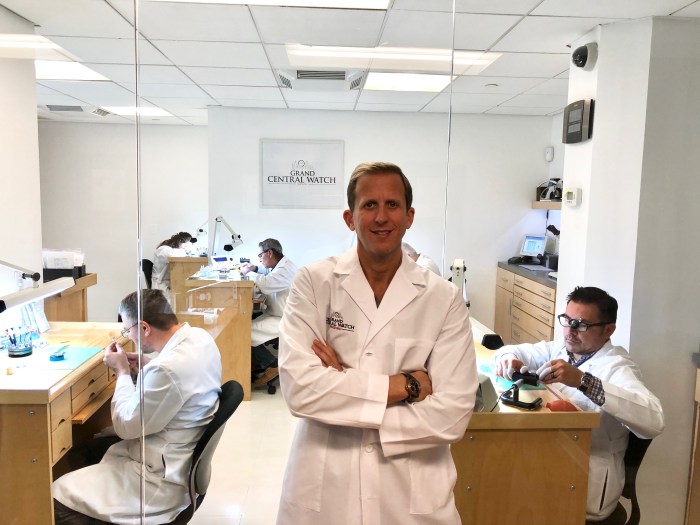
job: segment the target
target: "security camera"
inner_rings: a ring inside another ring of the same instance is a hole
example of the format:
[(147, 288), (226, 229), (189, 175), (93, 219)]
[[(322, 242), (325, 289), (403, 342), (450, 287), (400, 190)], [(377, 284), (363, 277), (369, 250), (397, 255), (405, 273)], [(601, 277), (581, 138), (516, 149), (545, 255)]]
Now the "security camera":
[(588, 71), (594, 68), (597, 56), (597, 43), (592, 42), (576, 48), (572, 54), (572, 63), (576, 66)]

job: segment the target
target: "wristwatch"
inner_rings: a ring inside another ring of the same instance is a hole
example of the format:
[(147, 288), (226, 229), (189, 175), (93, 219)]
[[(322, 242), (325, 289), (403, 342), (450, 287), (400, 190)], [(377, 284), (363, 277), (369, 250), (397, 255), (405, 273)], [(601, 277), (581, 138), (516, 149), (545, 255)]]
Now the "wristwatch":
[(593, 380), (593, 376), (589, 373), (585, 372), (581, 379), (580, 384), (578, 387), (578, 390), (585, 394), (589, 389), (592, 385)]
[(404, 401), (407, 403), (412, 403), (419, 398), (421, 390), (421, 386), (419, 381), (413, 376), (411, 374), (402, 372), (406, 379), (406, 383), (405, 387), (408, 397)]

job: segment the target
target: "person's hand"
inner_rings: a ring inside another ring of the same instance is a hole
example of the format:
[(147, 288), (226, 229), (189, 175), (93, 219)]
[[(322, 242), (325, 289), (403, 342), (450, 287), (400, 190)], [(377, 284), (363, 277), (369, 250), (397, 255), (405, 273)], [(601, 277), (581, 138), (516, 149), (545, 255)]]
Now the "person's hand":
[(562, 359), (557, 359), (548, 362), (541, 366), (537, 371), (540, 381), (545, 384), (561, 383), (574, 388), (579, 387), (583, 373), (577, 368)]
[(312, 344), (312, 349), (316, 355), (320, 358), (324, 367), (331, 367), (342, 372), (343, 368), (340, 364), (336, 353), (334, 349), (322, 341), (315, 339)]
[(255, 271), (252, 269), (257, 267), (256, 266), (251, 264), (252, 263), (242, 263), (240, 267), (240, 271), (242, 275), (245, 275), (250, 272)]
[(523, 362), (516, 358), (515, 354), (504, 354), (496, 363), (495, 368), (495, 372), (497, 376), (503, 377), (509, 380), (512, 380), (512, 376), (515, 371), (527, 372), (527, 367), (525, 367)]
[[(132, 352), (125, 352), (131, 371), (135, 372), (139, 372), (139, 360), (138, 353)], [(153, 357), (142, 352), (141, 359), (141, 368), (150, 362)]]
[(117, 342), (113, 342), (108, 346), (106, 347), (103, 359), (104, 364), (113, 370), (114, 370), (117, 376), (130, 373), (130, 368), (126, 353), (121, 346)]

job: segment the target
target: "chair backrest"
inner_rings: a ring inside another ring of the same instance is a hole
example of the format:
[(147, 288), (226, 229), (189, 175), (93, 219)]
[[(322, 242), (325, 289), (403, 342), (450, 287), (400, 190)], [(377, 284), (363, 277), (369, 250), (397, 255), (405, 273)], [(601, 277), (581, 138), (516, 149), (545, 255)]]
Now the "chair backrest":
[(631, 513), (626, 525), (639, 525), (641, 513), (636, 494), (636, 480), (638, 471), (648, 448), (651, 443), (652, 439), (645, 439), (637, 437), (634, 433), (629, 432), (629, 439), (624, 458), (625, 472), (625, 484), (621, 495), (631, 500)]
[(193, 457), (189, 475), (189, 483), (190, 505), (179, 514), (172, 524), (188, 523), (207, 491), (211, 475), (211, 462), (214, 452), (223, 433), (226, 422), (239, 406), (244, 396), (243, 388), (238, 382), (231, 380), (223, 384), (219, 400), (219, 405), (212, 421), (208, 424), (204, 433), (197, 443), (193, 452)]
[(141, 260), (141, 268), (144, 274), (148, 288), (151, 289), (152, 287), (152, 280), (153, 262), (150, 260), (145, 258)]

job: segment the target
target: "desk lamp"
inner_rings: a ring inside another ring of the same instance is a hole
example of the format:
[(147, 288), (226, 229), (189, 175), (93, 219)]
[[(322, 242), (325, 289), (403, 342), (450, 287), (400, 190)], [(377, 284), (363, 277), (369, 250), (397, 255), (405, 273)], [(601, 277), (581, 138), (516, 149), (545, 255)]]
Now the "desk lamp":
[(222, 216), (217, 216), (215, 220), (215, 228), (211, 246), (210, 255), (212, 257), (220, 253), (218, 245), (218, 241), (220, 237), (220, 231), (222, 223), (227, 228), (231, 235), (231, 242), (223, 245), (223, 251), (231, 251), (236, 247), (244, 243), (242, 242), (241, 236), (236, 233), (225, 220)]
[(0, 297), (0, 313), (12, 307), (19, 306), (51, 296), (61, 292), (74, 285), (76, 281), (71, 277), (64, 277), (39, 285), (38, 281), (42, 278), (40, 273), (31, 271), (4, 261), (0, 260), (0, 265), (7, 267), (20, 272), (22, 279), (31, 279), (33, 283), (32, 287), (24, 288), (18, 291)]

